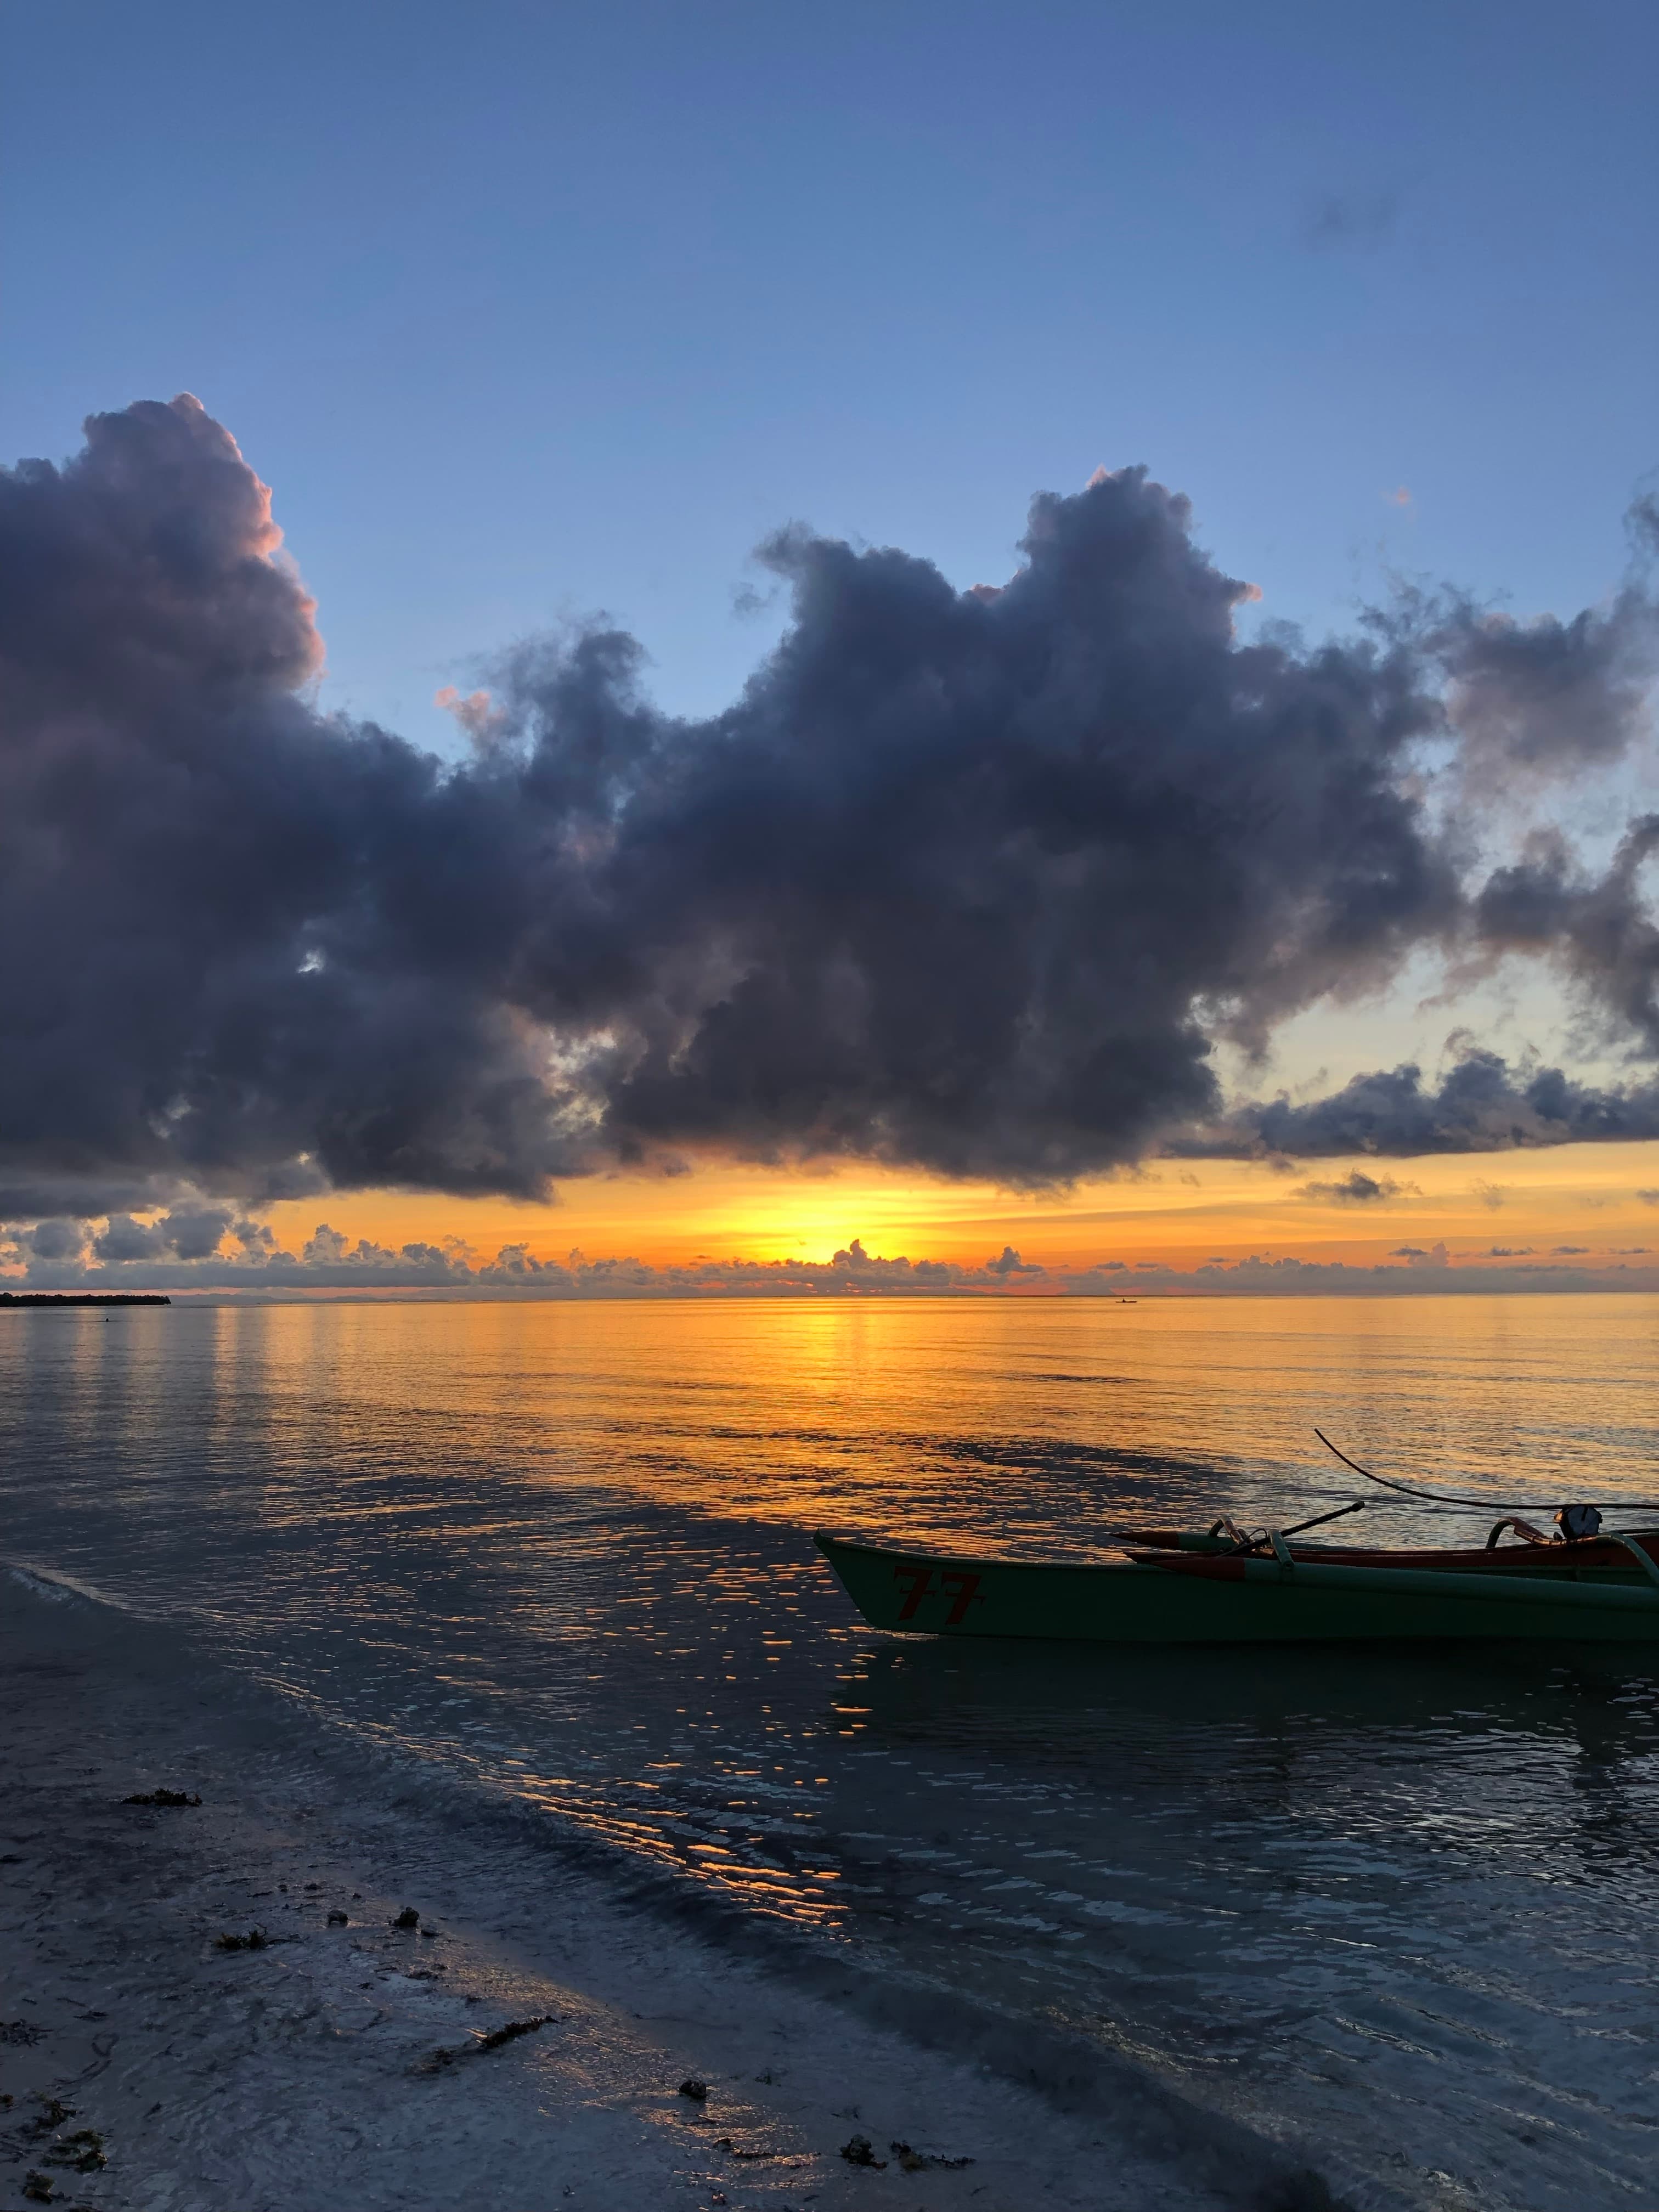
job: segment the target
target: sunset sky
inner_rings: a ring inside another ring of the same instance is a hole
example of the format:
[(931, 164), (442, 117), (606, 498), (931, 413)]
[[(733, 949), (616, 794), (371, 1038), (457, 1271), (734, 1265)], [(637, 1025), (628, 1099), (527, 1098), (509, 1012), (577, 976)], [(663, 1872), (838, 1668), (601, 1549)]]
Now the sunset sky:
[(13, 1287), (151, 1286), (212, 1295), (799, 1287), (959, 1290), (1390, 1288), (1659, 1284), (1659, 793), (1652, 716), (1659, 529), (1652, 11), (1632, 4), (1350, 10), (851, 5), (817, 16), (757, 5), (215, 9), (179, 0), (133, 14), (73, 0), (9, 20), (17, 101), (5, 149), (0, 708), (0, 1273)]
[[(1047, 1273), (1003, 1285), (1035, 1291), (1060, 1286), (1046, 1279), (1120, 1260), (1132, 1269), (1153, 1261), (1184, 1273), (1211, 1261), (1287, 1255), (1358, 1267), (1417, 1266), (1415, 1287), (1443, 1286), (1431, 1263), (1441, 1243), (1454, 1267), (1478, 1267), (1482, 1282), (1507, 1272), (1519, 1281), (1540, 1270), (1659, 1277), (1659, 1189), (1643, 1180), (1659, 1174), (1659, 1147), (1645, 1143), (1388, 1163), (1364, 1162), (1358, 1171), (1400, 1187), (1373, 1200), (1340, 1195), (1354, 1167), (1286, 1170), (1254, 1163), (1153, 1164), (1142, 1172), (1044, 1197), (864, 1170), (805, 1176), (714, 1161), (668, 1182), (604, 1178), (568, 1183), (554, 1209), (377, 1192), (327, 1202), (329, 1222), (344, 1234), (389, 1247), (460, 1236), (483, 1258), (523, 1243), (543, 1259), (623, 1253), (667, 1266), (743, 1255), (763, 1261), (827, 1257), (858, 1237), (871, 1253), (934, 1258), (975, 1268), (1010, 1246)], [(294, 1200), (270, 1210), (281, 1242), (297, 1251), (314, 1230), (318, 1206)]]

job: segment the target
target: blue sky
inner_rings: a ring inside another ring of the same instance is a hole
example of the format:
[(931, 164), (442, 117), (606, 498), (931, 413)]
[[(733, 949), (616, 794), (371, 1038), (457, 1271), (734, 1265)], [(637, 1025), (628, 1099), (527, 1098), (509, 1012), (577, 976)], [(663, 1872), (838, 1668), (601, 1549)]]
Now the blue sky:
[(1193, 497), (1204, 544), (1265, 591), (1262, 615), (1337, 626), (1394, 565), (1565, 612), (1605, 592), (1622, 562), (1621, 511), (1656, 463), (1656, 12), (1638, 4), (1127, 9), (1060, 5), (548, 5), (292, 4), (278, 10), (62, 0), (7, 10), (3, 413), (6, 455), (68, 453), (86, 412), (191, 388), (231, 428), (268, 482), (330, 645), (326, 698), (435, 742), (447, 728), (430, 696), (490, 649), (548, 621), (603, 607), (643, 638), (665, 704), (705, 712), (732, 696), (777, 619), (733, 607), (754, 542), (786, 519), (932, 556), (960, 584), (1006, 574), (1029, 495), (1134, 460)]

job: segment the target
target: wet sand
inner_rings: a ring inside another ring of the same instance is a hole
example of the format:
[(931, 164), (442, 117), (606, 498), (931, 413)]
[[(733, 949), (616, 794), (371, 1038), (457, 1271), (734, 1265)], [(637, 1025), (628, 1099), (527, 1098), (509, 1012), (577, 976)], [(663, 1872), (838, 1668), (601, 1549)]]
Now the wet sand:
[[(295, 1701), (220, 1674), (169, 1625), (143, 1623), (33, 1577), (0, 1574), (0, 2203), (210, 2212), (305, 2212), (329, 2206), (649, 2212), (710, 2208), (1093, 2212), (1296, 2212), (1336, 2203), (1294, 2153), (1197, 2111), (1127, 2068), (1058, 2062), (1022, 2031), (975, 2033), (951, 2000), (886, 1997), (830, 1959), (795, 1975), (665, 1910), (662, 1898), (508, 1832), (462, 1835), (393, 1768), (311, 1729)], [(200, 1796), (201, 1804), (156, 1808), (125, 1801), (161, 1788)], [(879, 2166), (846, 2160), (862, 2137)]]

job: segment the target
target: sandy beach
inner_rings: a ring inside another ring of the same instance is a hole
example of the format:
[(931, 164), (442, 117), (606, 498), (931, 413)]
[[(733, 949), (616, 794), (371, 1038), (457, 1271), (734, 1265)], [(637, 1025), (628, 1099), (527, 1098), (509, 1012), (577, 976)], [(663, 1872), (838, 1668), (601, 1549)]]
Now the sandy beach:
[[(3, 1583), (4, 1806), (0, 1828), (0, 2200), (172, 2212), (305, 2212), (312, 2207), (696, 2208), (903, 2207), (907, 2212), (1058, 2208), (1285, 2212), (1338, 2203), (1293, 2153), (1196, 2109), (1130, 2067), (1048, 2052), (1028, 2033), (970, 2021), (946, 2001), (884, 2021), (897, 2004), (830, 1960), (793, 1972), (745, 1957), (719, 1929), (676, 1919), (672, 1900), (507, 1831), (459, 1838), (406, 1776), (340, 1743), (271, 1688), (222, 1679), (172, 1625), (146, 1623), (34, 1575), (10, 1571)], [(131, 1802), (159, 1790), (202, 1800), (180, 1806)]]

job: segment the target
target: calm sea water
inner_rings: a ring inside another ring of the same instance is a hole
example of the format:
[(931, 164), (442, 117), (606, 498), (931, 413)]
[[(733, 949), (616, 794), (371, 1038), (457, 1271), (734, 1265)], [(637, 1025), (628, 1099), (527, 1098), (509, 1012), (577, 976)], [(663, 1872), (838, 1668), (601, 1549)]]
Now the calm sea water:
[[(1475, 1486), (1494, 1498), (1659, 1494), (1659, 1300), (1484, 1299), (374, 1306), (0, 1314), (0, 1553), (74, 1575), (149, 1615), (190, 1617), (228, 1658), (483, 1794), (506, 1792), (891, 1972), (919, 1976), (1136, 2051), (1237, 2111), (1281, 2114), (1424, 2204), (1651, 2206), (1659, 2154), (1659, 1662), (1603, 1650), (1157, 1653), (927, 1643), (864, 1629), (809, 1544), (817, 1526), (1034, 1555), (1094, 1557), (1138, 1519), (1298, 1518), (1312, 1492), (1352, 1494), (1310, 1434), (1315, 1421), (1384, 1470)], [(1447, 1531), (1389, 1507), (1359, 1524), (1382, 1541)]]

